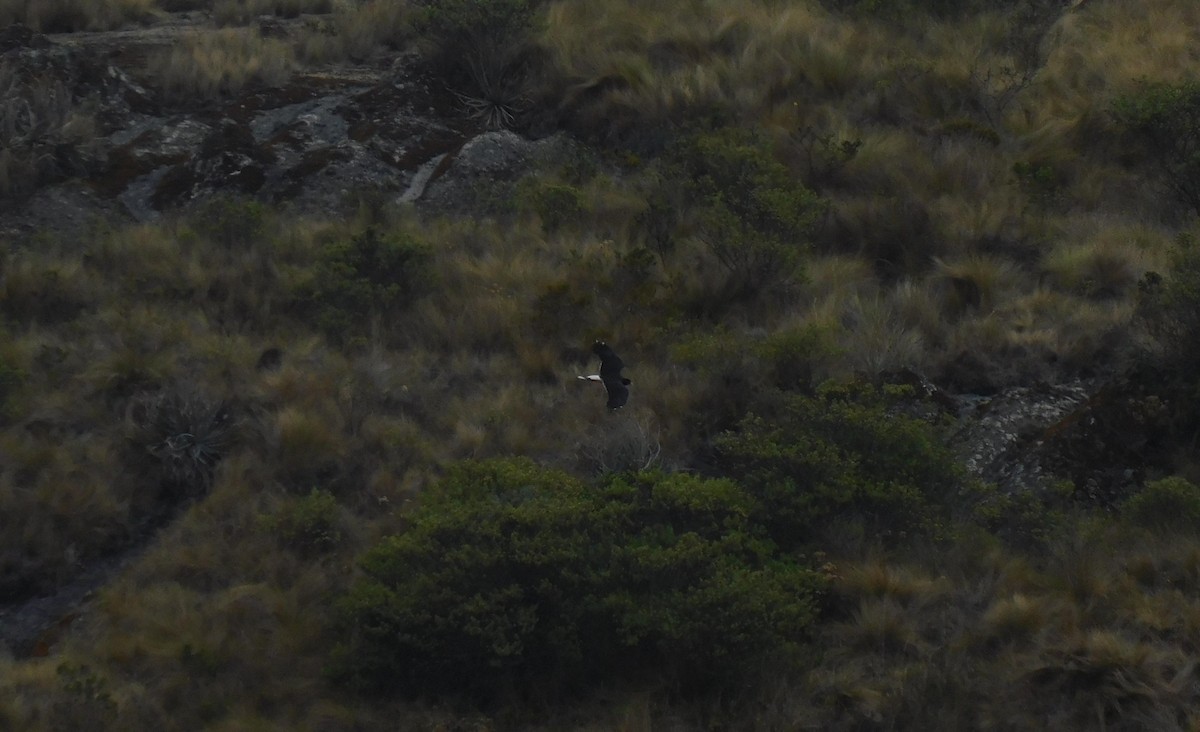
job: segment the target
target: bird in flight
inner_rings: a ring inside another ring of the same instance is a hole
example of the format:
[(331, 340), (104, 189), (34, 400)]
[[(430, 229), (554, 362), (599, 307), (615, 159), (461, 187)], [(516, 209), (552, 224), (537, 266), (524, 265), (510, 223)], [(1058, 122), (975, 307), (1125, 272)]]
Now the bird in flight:
[(598, 381), (603, 383), (607, 393), (607, 408), (612, 409), (618, 409), (625, 405), (629, 396), (628, 385), (632, 383), (630, 379), (621, 376), (621, 371), (624, 365), (622, 361), (615, 353), (612, 348), (602, 341), (596, 341), (591, 350), (599, 357), (601, 362), (598, 374), (577, 377), (582, 380)]

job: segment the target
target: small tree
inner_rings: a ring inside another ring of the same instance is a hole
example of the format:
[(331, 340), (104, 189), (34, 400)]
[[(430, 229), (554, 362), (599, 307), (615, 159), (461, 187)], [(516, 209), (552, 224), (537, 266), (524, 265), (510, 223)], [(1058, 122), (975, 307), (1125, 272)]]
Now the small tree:
[(665, 179), (682, 181), (688, 202), (696, 212), (702, 238), (716, 258), (730, 272), (733, 295), (746, 295), (791, 282), (800, 277), (810, 230), (825, 210), (826, 202), (801, 184), (793, 174), (775, 158), (766, 142), (753, 134), (734, 128), (724, 128), (715, 132), (698, 134), (685, 138), (668, 154), (670, 173)]
[(391, 313), (415, 299), (428, 285), (430, 254), (428, 248), (407, 234), (395, 233), (385, 236), (372, 227), (346, 240), (340, 240), (326, 246), (321, 252), (311, 292), (311, 300), (315, 306), (318, 325), (332, 338), (343, 341), (352, 336), (362, 336), (365, 321)]
[(1118, 99), (1113, 108), (1114, 115), (1154, 163), (1170, 191), (1178, 201), (1200, 216), (1200, 81), (1190, 80), (1175, 85), (1144, 83), (1138, 92)]
[(340, 603), (348, 634), (338, 653), (336, 668), (343, 679), (383, 693), (465, 694), (482, 701), (502, 691), (550, 695), (596, 681), (652, 672), (668, 678), (684, 689), (737, 680), (754, 664), (769, 656), (790, 657), (813, 621), (824, 578), (816, 572), (779, 556), (751, 520), (753, 500), (733, 481), (654, 473), (610, 477), (606, 483), (589, 487), (565, 474), (519, 458), (460, 465), (425, 494), (405, 533), (384, 540), (361, 559), (365, 576)]
[(1183, 478), (1175, 476), (1148, 483), (1142, 491), (1128, 499), (1122, 507), (1122, 515), (1131, 523), (1151, 530), (1184, 533), (1194, 533), (1200, 530), (1200, 488)]
[(885, 400), (872, 393), (828, 392), (821, 396), (782, 395), (775, 408), (747, 416), (736, 429), (716, 438), (717, 463), (725, 474), (739, 476), (758, 500), (762, 523), (769, 527), (772, 538), (785, 548), (803, 547), (821, 526), (838, 519), (857, 519), (887, 539), (911, 533), (938, 534), (950, 498), (962, 482), (955, 460), (927, 423), (890, 410)]

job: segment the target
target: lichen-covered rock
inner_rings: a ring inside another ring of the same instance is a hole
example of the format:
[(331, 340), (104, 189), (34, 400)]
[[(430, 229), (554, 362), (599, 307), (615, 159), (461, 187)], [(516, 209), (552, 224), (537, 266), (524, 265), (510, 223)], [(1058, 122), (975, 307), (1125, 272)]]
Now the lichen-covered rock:
[(41, 187), (72, 178), (86, 177), (105, 168), (110, 147), (107, 135), (136, 119), (151, 104), (145, 91), (100, 55), (86, 49), (60, 45), (20, 24), (0, 30), (0, 98), (0, 149), (7, 151), (0, 174), (0, 198), (18, 202)]
[(493, 213), (503, 202), (503, 189), (536, 168), (568, 160), (577, 152), (576, 144), (562, 132), (540, 140), (529, 140), (511, 131), (504, 130), (483, 133), (466, 142), (460, 149), (448, 155), (433, 173), (423, 195), (414, 198), (432, 212), (464, 212), (480, 214)]
[(1147, 468), (1166, 460), (1157, 449), (1167, 428), (1164, 403), (1128, 379), (1074, 380), (1063, 384), (1008, 388), (990, 396), (960, 395), (959, 424), (952, 443), (970, 472), (1008, 492), (1046, 490), (1059, 481), (1071, 482), (1077, 498), (1102, 506), (1112, 505), (1144, 481)]
[(1046, 430), (1065, 419), (1086, 403), (1089, 396), (1089, 385), (1078, 380), (1064, 384), (1029, 387), (1012, 387), (990, 396), (960, 395), (959, 427), (953, 439), (953, 443), (965, 466), (971, 473), (1008, 491), (1046, 489), (1048, 477), (1040, 460), (1033, 458), (1030, 448), (1036, 446)]
[(249, 127), (226, 118), (205, 137), (197, 150), (185, 161), (167, 171), (160, 179), (151, 197), (154, 209), (161, 210), (220, 193), (247, 195), (255, 194), (262, 188), (267, 176), (267, 167), (277, 159), (274, 152), (258, 143)]

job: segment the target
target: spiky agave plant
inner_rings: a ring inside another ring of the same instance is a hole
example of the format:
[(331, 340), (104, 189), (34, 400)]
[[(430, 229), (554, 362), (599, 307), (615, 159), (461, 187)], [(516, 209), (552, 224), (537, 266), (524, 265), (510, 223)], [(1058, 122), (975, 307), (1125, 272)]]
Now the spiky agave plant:
[(514, 126), (520, 116), (531, 104), (523, 93), (534, 59), (532, 39), (536, 15), (535, 5), (528, 0), (446, 0), (427, 5), (419, 15), (418, 25), (429, 42), (429, 58), (431, 66), (453, 92), (466, 113), (488, 129), (505, 129)]
[(469, 55), (463, 62), (467, 68), (471, 91), (466, 93), (455, 91), (455, 96), (468, 115), (490, 130), (511, 129), (532, 103), (522, 92), (523, 72), (519, 53), (511, 49), (495, 49), (488, 53), (480, 52)]
[(143, 441), (149, 453), (158, 459), (166, 483), (191, 493), (202, 492), (210, 486), (216, 466), (227, 451), (232, 440), (233, 412), (227, 401), (215, 401), (197, 393), (175, 391), (160, 392), (146, 401), (143, 421)]

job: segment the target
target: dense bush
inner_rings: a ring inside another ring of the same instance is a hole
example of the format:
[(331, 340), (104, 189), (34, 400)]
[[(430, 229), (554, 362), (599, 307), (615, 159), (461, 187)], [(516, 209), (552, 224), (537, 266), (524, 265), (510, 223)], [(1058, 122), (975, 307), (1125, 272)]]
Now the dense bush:
[(522, 180), (518, 185), (516, 193), (516, 204), (519, 209), (536, 214), (540, 220), (544, 231), (548, 234), (553, 233), (567, 225), (580, 222), (585, 209), (585, 200), (582, 191), (576, 186), (535, 176), (531, 176)]
[(265, 205), (254, 200), (225, 195), (218, 195), (202, 204), (192, 219), (192, 224), (196, 231), (210, 240), (230, 249), (248, 246), (263, 237), (266, 231), (269, 211)]
[(430, 252), (427, 247), (410, 236), (402, 233), (382, 234), (374, 228), (370, 228), (346, 240), (339, 240), (325, 246), (320, 255), (310, 297), (315, 306), (317, 323), (332, 339), (344, 341), (365, 334), (364, 329), (372, 318), (386, 315), (411, 302), (428, 286)]
[(279, 539), (282, 544), (304, 556), (314, 556), (330, 551), (341, 543), (343, 534), (341, 526), (340, 508), (334, 495), (330, 492), (314, 488), (307, 496), (293, 500), (279, 513), (266, 519), (265, 524)]
[(684, 688), (737, 679), (747, 664), (769, 654), (786, 656), (795, 650), (814, 618), (823, 580), (814, 571), (780, 559), (752, 522), (753, 500), (732, 481), (653, 473), (614, 478), (596, 488), (522, 458), (459, 465), (436, 487), (427, 492), (405, 533), (386, 539), (361, 559), (365, 576), (340, 603), (350, 636), (340, 649), (337, 667), (341, 677), (382, 693), (465, 693), (484, 699), (502, 690), (550, 694), (596, 680), (647, 673), (666, 675)]
[(1177, 200), (1196, 214), (1200, 214), (1200, 81), (1189, 80), (1176, 85), (1164, 84), (1143, 84), (1137, 93), (1122, 97), (1115, 102), (1113, 110), (1116, 118), (1140, 146), (1142, 151), (1154, 164)]
[(682, 184), (687, 201), (696, 212), (702, 237), (712, 253), (731, 275), (731, 294), (748, 294), (794, 281), (800, 276), (810, 230), (825, 210), (825, 201), (803, 186), (791, 172), (775, 158), (768, 144), (753, 133), (733, 128), (724, 128), (717, 131), (691, 135), (681, 140), (668, 154), (668, 174), (663, 179), (673, 186)]
[(1181, 477), (1171, 477), (1147, 484), (1143, 490), (1126, 501), (1122, 508), (1122, 515), (1130, 522), (1149, 529), (1194, 532), (1200, 527), (1200, 488)]
[(818, 324), (778, 330), (767, 337), (753, 337), (721, 327), (704, 329), (676, 342), (670, 350), (671, 361), (692, 368), (691, 390), (703, 408), (692, 419), (693, 438), (706, 441), (717, 433), (730, 429), (765, 398), (774, 399), (776, 390), (810, 392), (814, 389), (823, 365), (829, 362), (836, 350), (831, 330)]
[(819, 396), (781, 395), (775, 406), (765, 404), (759, 413), (747, 416), (736, 429), (716, 438), (717, 467), (727, 475), (739, 476), (760, 502), (761, 522), (770, 528), (772, 538), (785, 548), (803, 547), (820, 527), (835, 521), (862, 520), (868, 530), (893, 539), (911, 532), (938, 534), (947, 511), (947, 503), (962, 483), (958, 466), (929, 424), (889, 409), (886, 400), (872, 391), (826, 391)]

